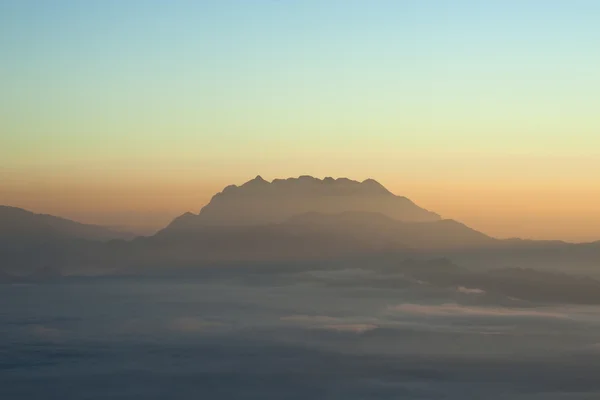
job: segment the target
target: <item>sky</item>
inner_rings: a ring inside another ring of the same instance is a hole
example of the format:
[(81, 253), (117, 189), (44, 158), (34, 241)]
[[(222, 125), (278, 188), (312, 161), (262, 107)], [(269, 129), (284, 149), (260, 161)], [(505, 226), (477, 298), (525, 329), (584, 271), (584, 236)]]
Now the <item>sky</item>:
[(268, 179), (305, 175), (377, 179), (390, 190), (446, 217), (456, 219), (493, 236), (581, 241), (600, 240), (600, 120), (597, 109), (600, 102), (600, 2), (580, 0), (413, 1), (299, 0), (130, 1), (4, 0), (0, 4), (0, 203), (95, 223), (152, 231), (185, 211), (198, 212), (213, 194), (229, 184), (239, 184), (259, 174)]

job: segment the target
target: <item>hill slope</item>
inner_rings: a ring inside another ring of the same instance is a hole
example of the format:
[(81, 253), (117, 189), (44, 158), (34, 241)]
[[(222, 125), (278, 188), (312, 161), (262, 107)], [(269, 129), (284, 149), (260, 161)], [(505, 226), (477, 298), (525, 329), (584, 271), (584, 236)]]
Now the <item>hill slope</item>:
[(14, 240), (19, 239), (46, 240), (64, 238), (76, 239), (97, 240), (104, 241), (114, 239), (125, 239), (133, 237), (130, 233), (114, 231), (105, 227), (80, 223), (67, 219), (45, 214), (37, 214), (20, 208), (5, 206), (0, 206), (0, 238), (5, 239), (9, 238)]
[(61, 269), (66, 266), (81, 268), (85, 263), (100, 264), (105, 258), (104, 253), (110, 254), (104, 247), (105, 243), (113, 239), (132, 238), (131, 234), (115, 231), (99, 226), (82, 224), (66, 219), (49, 215), (36, 214), (19, 208), (4, 206), (0, 206), (0, 271), (19, 276), (28, 275), (42, 269), (52, 267)]

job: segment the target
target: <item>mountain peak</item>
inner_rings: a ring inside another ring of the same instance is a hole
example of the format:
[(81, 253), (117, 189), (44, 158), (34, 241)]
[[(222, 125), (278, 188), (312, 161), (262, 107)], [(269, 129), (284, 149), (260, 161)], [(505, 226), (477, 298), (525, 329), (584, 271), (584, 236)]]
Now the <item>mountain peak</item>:
[(218, 196), (223, 194), (236, 192), (238, 195), (248, 189), (264, 188), (273, 191), (282, 191), (287, 190), (301, 193), (304, 191), (308, 191), (312, 193), (331, 194), (337, 195), (344, 194), (382, 194), (393, 195), (385, 187), (375, 180), (370, 178), (361, 182), (344, 177), (337, 178), (329, 177), (321, 179), (308, 175), (303, 175), (296, 177), (291, 177), (283, 179), (279, 178), (275, 179), (270, 182), (264, 179), (260, 174), (240, 186), (234, 185), (227, 186)]
[(371, 178), (369, 178), (361, 182), (362, 187), (367, 187), (373, 189), (371, 190), (376, 190), (387, 193), (391, 193), (382, 184), (375, 180)]
[(262, 183), (268, 183), (261, 175), (257, 175), (254, 179), (249, 182)]
[(302, 175), (297, 177), (281, 178), (277, 178), (270, 182), (264, 179), (261, 175), (257, 175), (256, 177), (246, 182), (240, 186), (234, 185), (227, 186), (224, 191), (244, 187), (252, 186), (257, 184), (278, 185), (311, 184), (320, 185), (324, 184), (341, 186), (356, 187), (357, 189), (362, 187), (365, 190), (370, 190), (385, 191), (386, 193), (390, 193), (384, 186), (377, 181), (371, 178), (366, 179), (361, 182), (344, 177), (334, 178), (329, 176), (322, 179), (317, 178), (310, 175)]
[(259, 175), (239, 186), (231, 184), (214, 196), (198, 215), (186, 215), (170, 224), (172, 228), (180, 226), (190, 228), (197, 226), (237, 226), (260, 225), (281, 223), (296, 215), (311, 212), (327, 214), (346, 212), (375, 212), (400, 221), (422, 222), (439, 220), (440, 216), (416, 205), (405, 197), (396, 196), (374, 179), (367, 179), (362, 182), (343, 177), (339, 178), (328, 177), (321, 179), (308, 175), (304, 175), (282, 179), (275, 179), (269, 182)]

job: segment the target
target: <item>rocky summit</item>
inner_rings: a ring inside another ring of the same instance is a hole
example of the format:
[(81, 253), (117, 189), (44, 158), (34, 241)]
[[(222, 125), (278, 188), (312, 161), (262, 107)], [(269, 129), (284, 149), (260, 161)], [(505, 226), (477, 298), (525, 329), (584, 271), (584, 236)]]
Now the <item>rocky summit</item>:
[(277, 179), (270, 182), (259, 176), (239, 186), (235, 185), (228, 186), (221, 192), (215, 195), (207, 205), (197, 214), (187, 213), (175, 220), (170, 228), (191, 228), (197, 226), (236, 226), (259, 225), (283, 222), (297, 215), (312, 212), (331, 214), (346, 212), (377, 212), (395, 220), (409, 222), (428, 222), (441, 220), (439, 215), (418, 206), (406, 197), (395, 195), (375, 180), (368, 179), (361, 182), (345, 178), (336, 179), (329, 177), (320, 179), (309, 176), (301, 176), (297, 178)]

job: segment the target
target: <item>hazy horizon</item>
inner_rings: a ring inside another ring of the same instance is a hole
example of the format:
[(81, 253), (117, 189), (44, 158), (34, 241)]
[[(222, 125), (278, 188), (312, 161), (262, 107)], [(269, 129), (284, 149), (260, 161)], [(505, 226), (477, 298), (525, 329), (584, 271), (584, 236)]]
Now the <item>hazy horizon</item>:
[[(375, 179), (395, 195), (407, 197), (421, 207), (440, 214), (443, 219), (453, 219), (464, 223), (491, 236), (499, 238), (517, 238), (543, 240), (563, 240), (569, 242), (592, 242), (600, 239), (590, 221), (590, 215), (582, 216), (575, 213), (558, 213), (551, 217), (534, 213), (525, 217), (519, 214), (514, 203), (507, 203), (509, 193), (501, 193), (497, 190), (488, 189), (487, 193), (490, 201), (485, 210), (476, 198), (462, 198), (467, 193), (472, 193), (478, 189), (451, 182), (439, 185), (442, 195), (436, 195), (433, 190), (413, 181), (411, 186), (416, 193), (430, 195), (433, 206), (429, 206), (417, 197), (399, 191), (379, 180)], [(11, 203), (11, 193), (5, 192), (3, 196), (10, 200), (1, 204), (21, 208), (35, 213), (48, 214), (70, 219), (83, 223), (99, 225), (143, 235), (153, 234), (167, 225), (175, 218), (187, 212), (198, 214), (202, 208), (209, 203), (211, 198), (229, 185), (240, 185), (253, 178), (249, 177), (240, 181), (224, 183), (220, 186), (216, 183), (197, 193), (182, 192), (181, 196), (174, 192), (172, 200), (180, 207), (153, 208), (149, 200), (146, 204), (144, 196), (153, 196), (158, 188), (152, 188), (150, 184), (146, 187), (137, 189), (135, 198), (128, 199), (122, 203), (131, 205), (127, 208), (104, 208), (102, 193), (97, 190), (80, 193), (81, 198), (87, 198), (88, 202), (61, 204), (46, 197), (40, 198), (36, 196), (20, 202), (15, 200)], [(544, 196), (557, 195), (551, 188), (521, 187), (540, 200)], [(589, 223), (591, 229), (589, 233), (582, 233), (580, 227)], [(273, 178), (267, 177), (267, 181), (290, 178), (278, 176)], [(320, 180), (329, 176), (314, 176)], [(373, 178), (368, 177), (354, 180), (360, 181)], [(549, 231), (537, 232), (545, 227)], [(468, 207), (479, 207), (475, 211)], [(556, 223), (562, 229), (556, 230)], [(490, 215), (499, 211), (499, 215)], [(128, 201), (139, 201), (132, 204)], [(295, 178), (302, 175), (290, 176)]]

